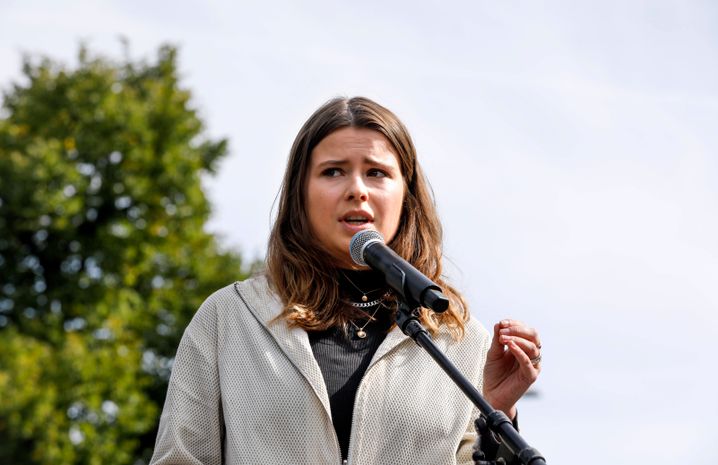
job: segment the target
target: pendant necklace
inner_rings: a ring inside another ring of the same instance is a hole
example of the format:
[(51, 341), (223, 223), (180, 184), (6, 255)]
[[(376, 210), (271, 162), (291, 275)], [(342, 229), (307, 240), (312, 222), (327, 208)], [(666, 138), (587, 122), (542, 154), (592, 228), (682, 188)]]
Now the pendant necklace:
[(376, 305), (376, 308), (370, 316), (366, 323), (360, 327), (351, 319), (350, 322), (356, 330), (355, 335), (361, 339), (367, 338), (367, 334), (364, 330), (373, 320), (379, 309), (382, 305), (377, 305), (381, 300), (381, 298), (376, 301), (375, 305)]
[[(359, 288), (346, 274), (347, 273), (342, 273), (342, 274), (352, 286), (362, 294), (361, 300), (365, 304), (368, 300), (367, 294), (380, 290), (382, 288), (379, 288), (366, 292)], [(376, 303), (385, 297), (383, 296), (378, 299), (362, 307), (368, 307)], [(354, 305), (357, 306), (359, 305)]]

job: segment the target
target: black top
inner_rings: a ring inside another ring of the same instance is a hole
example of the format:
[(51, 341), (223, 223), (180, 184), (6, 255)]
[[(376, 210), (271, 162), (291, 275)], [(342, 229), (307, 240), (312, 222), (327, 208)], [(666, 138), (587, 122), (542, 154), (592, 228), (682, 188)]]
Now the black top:
[[(366, 317), (352, 320), (356, 326), (350, 324), (348, 328), (333, 328), (323, 331), (309, 332), (309, 341), (324, 378), (329, 397), (333, 424), (336, 432), (343, 459), (347, 460), (351, 429), (353, 410), (356, 393), (362, 378), (374, 354), (395, 321), (395, 310), (384, 306), (366, 308)], [(358, 288), (366, 292), (367, 300), (372, 301), (385, 294), (388, 289), (381, 274), (373, 271), (354, 271), (342, 270), (337, 278), (340, 289), (348, 301), (361, 302), (363, 293)], [(481, 435), (474, 456), (475, 463), (487, 463), (480, 460), (493, 460), (503, 457), (508, 465), (518, 464), (518, 459), (488, 430), (484, 421), (482, 429), (480, 420), (475, 427)], [(366, 335), (363, 339), (357, 336), (358, 328), (362, 328)], [(513, 421), (514, 427), (518, 430), (517, 417)], [(374, 315), (374, 319), (369, 323), (369, 315)]]
[[(346, 328), (333, 328), (323, 331), (309, 332), (309, 341), (324, 378), (329, 397), (333, 424), (337, 435), (343, 459), (347, 459), (355, 397), (362, 378), (374, 354), (394, 322), (393, 310), (379, 304), (365, 309), (365, 317), (352, 320), (355, 325), (351, 324)], [(353, 271), (343, 270), (337, 278), (342, 293), (348, 301), (361, 302), (365, 291), (369, 303), (386, 293), (386, 285), (381, 275), (372, 271)], [(359, 327), (367, 335), (363, 338), (357, 336)], [(369, 321), (373, 313), (374, 319)]]

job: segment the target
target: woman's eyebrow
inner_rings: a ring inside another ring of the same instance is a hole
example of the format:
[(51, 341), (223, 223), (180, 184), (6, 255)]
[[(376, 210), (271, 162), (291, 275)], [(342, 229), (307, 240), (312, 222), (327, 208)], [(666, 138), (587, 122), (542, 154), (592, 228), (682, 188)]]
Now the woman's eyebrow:
[[(343, 166), (349, 164), (349, 160), (343, 159), (332, 159), (328, 160), (325, 160), (315, 165), (315, 169), (321, 169), (328, 166)], [(376, 158), (370, 157), (366, 157), (363, 159), (363, 163), (373, 166), (376, 166), (388, 170), (390, 170), (394, 167), (390, 164), (385, 163)]]
[(364, 163), (374, 166), (376, 166), (386, 170), (391, 170), (396, 168), (396, 167), (390, 164), (382, 162), (381, 160), (375, 158), (369, 157), (364, 158)]
[(391, 168), (391, 165), (375, 159), (367, 159), (366, 162), (368, 164), (377, 166), (385, 168)]
[(330, 166), (345, 165), (349, 163), (347, 160), (326, 160), (317, 164), (316, 167), (318, 169), (326, 166)]

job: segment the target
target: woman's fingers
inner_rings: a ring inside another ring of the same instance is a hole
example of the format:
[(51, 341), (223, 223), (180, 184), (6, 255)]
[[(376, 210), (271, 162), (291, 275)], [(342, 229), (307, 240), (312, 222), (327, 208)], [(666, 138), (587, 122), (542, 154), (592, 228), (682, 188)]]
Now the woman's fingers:
[(500, 331), (502, 322), (494, 324), (494, 333), (489, 350), (488, 360), (496, 360), (500, 359), (505, 355), (505, 351), (504, 347), (506, 343), (501, 341), (500, 335)]
[(498, 335), (516, 336), (530, 340), (540, 349), (541, 345), (539, 335), (535, 329), (527, 326), (523, 323), (516, 320), (506, 319), (498, 323)]
[[(527, 326), (518, 320), (504, 319), (495, 326), (495, 333), (498, 337), (498, 342), (503, 345), (507, 345), (513, 343), (527, 356), (529, 361), (534, 368), (538, 367), (541, 361), (541, 344), (539, 336), (536, 330)], [(514, 351), (508, 350), (507, 353), (511, 353)]]
[(532, 341), (518, 336), (514, 336), (500, 335), (500, 343), (507, 345), (512, 342), (522, 349), (522, 351), (529, 356), (530, 359), (536, 359), (540, 354), (540, 350), (538, 346)]
[(531, 358), (526, 353), (522, 347), (514, 341), (510, 341), (507, 345), (508, 349), (514, 356), (516, 360), (523, 370), (519, 372), (523, 372), (527, 379), (529, 385), (536, 381), (540, 371), (540, 365), (534, 365)]

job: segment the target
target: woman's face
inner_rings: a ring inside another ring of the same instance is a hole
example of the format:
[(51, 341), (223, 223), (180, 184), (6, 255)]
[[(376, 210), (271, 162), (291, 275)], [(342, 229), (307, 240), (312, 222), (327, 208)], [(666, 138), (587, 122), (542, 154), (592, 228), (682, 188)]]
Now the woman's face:
[(404, 199), (405, 183), (400, 169), (398, 157), (391, 144), (382, 133), (371, 129), (347, 127), (331, 132), (312, 150), (306, 184), (306, 208), (312, 232), (319, 241), (332, 255), (339, 268), (357, 268), (349, 255), (349, 243), (355, 233), (365, 229), (379, 230), (387, 242), (391, 241), (398, 228)]

